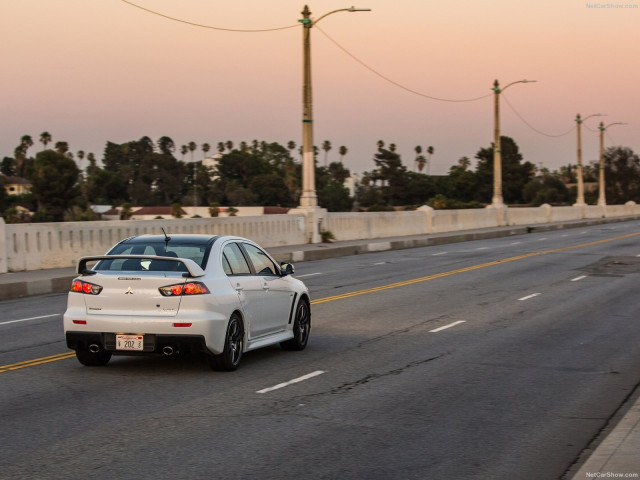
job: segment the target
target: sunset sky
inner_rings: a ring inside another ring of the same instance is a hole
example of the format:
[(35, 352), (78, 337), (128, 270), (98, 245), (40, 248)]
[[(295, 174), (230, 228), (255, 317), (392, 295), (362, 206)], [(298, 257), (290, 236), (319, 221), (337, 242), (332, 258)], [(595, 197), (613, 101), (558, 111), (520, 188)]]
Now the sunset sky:
[[(312, 31), (312, 49), (315, 144), (332, 141), (329, 161), (338, 160), (338, 147), (347, 146), (346, 166), (358, 172), (372, 169), (377, 140), (396, 144), (406, 166), (414, 169), (415, 145), (434, 146), (431, 174), (445, 174), (462, 156), (472, 157), (493, 141), (493, 81), (498, 78), (502, 86), (521, 79), (535, 79), (536, 83), (511, 85), (501, 96), (501, 133), (515, 139), (525, 159), (553, 170), (576, 161), (575, 116), (605, 113), (606, 117), (588, 119), (583, 130), (583, 156), (585, 163), (598, 158), (598, 123), (627, 122), (608, 129), (605, 145), (625, 145), (640, 153), (640, 0), (601, 1), (567, 0), (356, 0), (323, 0), (309, 3), (314, 19), (330, 11), (353, 5), (373, 11), (357, 13), (340, 12), (323, 19)], [(192, 141), (211, 144), (213, 152), (218, 141), (302, 141), (302, 28), (298, 22), (304, 1), (283, 0), (130, 0), (140, 6), (192, 23), (230, 29), (293, 28), (261, 33), (227, 32), (180, 23), (144, 11), (119, 0), (1, 0), (0, 5), (0, 43), (2, 66), (0, 77), (0, 157), (11, 156), (23, 135), (31, 135), (36, 143), (28, 153), (32, 156), (43, 147), (37, 140), (43, 131), (51, 132), (54, 142), (67, 140), (72, 151), (92, 152), (101, 160), (106, 141), (121, 143), (147, 136), (155, 140), (166, 134), (179, 146)], [(468, 99), (489, 95), (479, 101), (454, 103), (428, 99), (421, 95), (450, 99)]]

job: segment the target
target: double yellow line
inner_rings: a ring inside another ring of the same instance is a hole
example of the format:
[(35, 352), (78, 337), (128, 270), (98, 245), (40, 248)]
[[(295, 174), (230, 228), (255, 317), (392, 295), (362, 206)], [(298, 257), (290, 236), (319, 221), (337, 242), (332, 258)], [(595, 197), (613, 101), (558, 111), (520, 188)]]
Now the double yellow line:
[[(535, 252), (511, 257), (440, 273), (381, 286), (346, 293), (314, 300), (310, 303), (314, 305), (329, 302), (406, 286), (484, 268), (546, 254), (555, 253), (593, 246), (620, 240), (640, 235), (640, 231), (607, 239), (590, 242), (572, 246)], [(43, 364), (74, 357), (74, 352), (66, 353), (0, 366), (0, 373)]]
[(27, 361), (19, 362), (12, 364), (0, 366), (0, 373), (43, 364), (56, 361), (74, 357), (76, 352), (68, 352), (66, 353), (58, 354)]

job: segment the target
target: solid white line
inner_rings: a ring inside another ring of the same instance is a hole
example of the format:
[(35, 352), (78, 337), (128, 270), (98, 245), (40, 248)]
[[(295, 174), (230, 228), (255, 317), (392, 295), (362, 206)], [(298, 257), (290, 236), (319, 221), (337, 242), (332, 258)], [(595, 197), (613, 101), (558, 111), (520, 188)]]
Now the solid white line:
[(28, 318), (1, 322), (0, 321), (0, 325), (3, 325), (15, 323), (28, 321), (59, 316), (61, 316), (61, 314), (50, 314), (52, 315), (47, 315)]
[(457, 321), (450, 324), (428, 331), (431, 333), (436, 333), (443, 330), (453, 327), (462, 323), (464, 323), (467, 321)]
[(539, 293), (535, 293), (518, 299), (520, 301), (522, 301), (530, 299), (538, 296), (542, 294)]
[(490, 248), (488, 247), (480, 247), (475, 250), (485, 250)]
[(510, 243), (510, 245), (517, 245), (522, 243), (520, 242), (514, 242)]
[(571, 281), (573, 282), (581, 280), (587, 277), (586, 275), (583, 275), (572, 279)]
[(372, 264), (375, 265), (383, 265), (388, 263), (386, 262), (382, 261), (384, 262), (379, 262)]
[(449, 252), (439, 252), (441, 253), (432, 254), (432, 256), (438, 256), (447, 254)]
[(311, 373), (283, 383), (257, 391), (256, 393), (265, 393), (285, 387), (314, 377), (322, 374), (327, 372), (323, 371), (316, 371)]
[(294, 276), (298, 278), (305, 277), (319, 275), (323, 274), (319, 272), (316, 273), (313, 273), (300, 275), (296, 275)]

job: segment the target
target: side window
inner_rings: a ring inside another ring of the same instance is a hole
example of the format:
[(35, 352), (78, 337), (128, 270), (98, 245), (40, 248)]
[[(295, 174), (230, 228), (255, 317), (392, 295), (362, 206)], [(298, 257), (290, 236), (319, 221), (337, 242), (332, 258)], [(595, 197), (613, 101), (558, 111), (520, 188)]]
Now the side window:
[(235, 275), (250, 274), (251, 272), (248, 264), (241, 251), (239, 246), (235, 243), (230, 243), (223, 248), (223, 267), (227, 275)]
[(260, 275), (278, 275), (278, 270), (276, 266), (264, 252), (258, 248), (252, 245), (244, 243), (243, 246), (245, 250), (248, 254), (257, 274)]

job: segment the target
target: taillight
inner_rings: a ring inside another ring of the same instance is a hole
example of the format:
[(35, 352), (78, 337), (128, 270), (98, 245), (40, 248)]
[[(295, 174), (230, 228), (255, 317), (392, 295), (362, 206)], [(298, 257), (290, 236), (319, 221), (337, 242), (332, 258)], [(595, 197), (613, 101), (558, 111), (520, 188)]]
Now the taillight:
[(102, 291), (103, 287), (88, 282), (84, 282), (80, 280), (74, 280), (71, 287), (71, 291), (74, 292), (86, 294), (97, 295)]
[(161, 287), (159, 289), (160, 293), (164, 296), (171, 296), (194, 295), (206, 294), (210, 293), (207, 287), (201, 282), (191, 282), (184, 284), (177, 284)]

